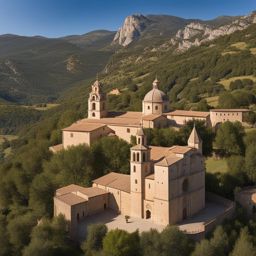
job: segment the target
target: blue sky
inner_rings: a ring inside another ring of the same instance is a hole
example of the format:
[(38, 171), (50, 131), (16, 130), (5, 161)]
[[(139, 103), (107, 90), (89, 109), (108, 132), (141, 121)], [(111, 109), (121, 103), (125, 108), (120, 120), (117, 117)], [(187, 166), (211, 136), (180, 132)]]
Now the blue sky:
[(256, 9), (256, 0), (0, 0), (0, 34), (9, 33), (23, 35), (41, 35), (51, 37), (57, 37), (65, 35), (78, 34), (82, 34), (97, 29), (117, 30), (121, 25), (126, 16), (134, 13), (151, 14), (166, 14), (189, 18), (211, 19), (221, 15), (238, 15), (247, 14)]

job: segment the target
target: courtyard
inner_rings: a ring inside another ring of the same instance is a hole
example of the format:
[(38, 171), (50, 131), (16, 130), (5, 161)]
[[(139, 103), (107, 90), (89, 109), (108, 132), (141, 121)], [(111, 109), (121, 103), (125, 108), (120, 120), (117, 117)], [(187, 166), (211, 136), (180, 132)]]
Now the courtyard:
[[(82, 221), (79, 226), (79, 240), (82, 241), (86, 238), (86, 232), (89, 225), (98, 223), (105, 224), (108, 228), (108, 230), (119, 229), (125, 230), (129, 232), (135, 232), (138, 228), (139, 232), (148, 231), (151, 229), (156, 229), (161, 232), (166, 226), (156, 224), (148, 219), (142, 219), (130, 217), (127, 223), (125, 217), (126, 216), (118, 214), (114, 211), (110, 209), (108, 209), (103, 212), (90, 216), (86, 217), (86, 219)], [(194, 216), (183, 221), (178, 224), (179, 229), (189, 234), (194, 234), (202, 232), (204, 229), (204, 224), (215, 220), (217, 217), (225, 212), (226, 208), (224, 205), (213, 202), (207, 202), (205, 208)]]

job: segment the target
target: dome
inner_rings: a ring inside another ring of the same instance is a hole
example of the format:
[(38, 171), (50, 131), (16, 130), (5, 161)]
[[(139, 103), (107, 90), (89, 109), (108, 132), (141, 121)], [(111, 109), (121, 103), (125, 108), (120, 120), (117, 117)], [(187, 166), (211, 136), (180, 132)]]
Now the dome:
[(144, 98), (145, 103), (146, 102), (161, 103), (168, 100), (166, 94), (162, 91), (158, 89), (158, 83), (159, 83), (157, 79), (155, 79), (153, 83), (153, 89), (146, 94)]

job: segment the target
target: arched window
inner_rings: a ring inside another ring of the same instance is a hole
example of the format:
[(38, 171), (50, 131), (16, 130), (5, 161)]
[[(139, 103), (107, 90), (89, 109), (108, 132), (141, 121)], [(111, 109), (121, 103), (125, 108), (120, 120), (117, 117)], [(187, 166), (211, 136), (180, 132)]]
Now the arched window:
[(137, 184), (138, 183), (136, 178), (135, 180), (135, 184)]
[(138, 142), (136, 143), (140, 144), (140, 138), (138, 138)]
[(158, 110), (158, 106), (155, 106), (155, 110)]
[(140, 160), (139, 153), (137, 153), (137, 160), (139, 163)]
[(92, 116), (95, 117), (95, 113), (93, 111)]
[(133, 168), (133, 172), (136, 172), (136, 166), (134, 164)]
[(94, 103), (92, 103), (92, 110), (95, 110), (96, 108), (96, 104)]
[(182, 184), (182, 190), (183, 192), (187, 192), (188, 190), (189, 185), (188, 180), (189, 179), (185, 179)]
[(147, 107), (149, 111), (150, 107), (150, 106)]
[(96, 97), (94, 96), (92, 96), (92, 100), (95, 101), (96, 99)]
[(133, 161), (137, 160), (134, 158), (136, 158), (136, 154), (134, 152), (133, 155)]

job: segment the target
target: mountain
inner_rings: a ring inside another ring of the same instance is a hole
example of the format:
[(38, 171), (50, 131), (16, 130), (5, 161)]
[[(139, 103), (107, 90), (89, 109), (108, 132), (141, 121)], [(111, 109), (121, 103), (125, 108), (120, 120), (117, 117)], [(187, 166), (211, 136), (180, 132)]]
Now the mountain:
[(112, 31), (102, 30), (97, 30), (85, 34), (83, 35), (73, 35), (60, 38), (78, 46), (84, 48), (88, 47), (94, 49), (100, 49), (110, 45), (116, 33), (117, 32)]
[(210, 26), (214, 27), (223, 26), (229, 24), (239, 17), (222, 16), (212, 20), (206, 21), (195, 19), (186, 19), (178, 17), (166, 15), (149, 15), (145, 16), (140, 14), (137, 14), (126, 17), (122, 26), (116, 33), (112, 43), (114, 45), (128, 46), (135, 41), (138, 45), (138, 40), (152, 42), (152, 38), (154, 44), (169, 39), (176, 34), (177, 31), (182, 29), (191, 23), (204, 23)]
[[(112, 50), (103, 50), (104, 47), (109, 44), (112, 38), (109, 39), (111, 32), (100, 33), (98, 32), (89, 35), (81, 36), (75, 36), (63, 39), (52, 39), (41, 37), (26, 37), (14, 35), (4, 35), (0, 36), (0, 98), (12, 102), (25, 103), (51, 101), (59, 96), (60, 93), (82, 79), (95, 76), (97, 72), (103, 69), (112, 53)], [(94, 42), (94, 47), (88, 46)]]
[[(106, 80), (122, 81), (126, 79), (131, 80), (134, 74), (131, 70), (138, 65), (153, 66), (167, 54), (172, 59), (173, 55), (181, 53), (193, 47), (203, 45), (224, 35), (230, 35), (239, 30), (243, 30), (255, 22), (255, 13), (247, 16), (239, 17), (222, 16), (212, 20), (206, 21), (195, 19), (187, 19), (166, 15), (145, 15), (137, 14), (126, 17), (122, 26), (117, 32), (102, 30), (97, 30), (81, 35), (74, 35), (52, 39), (38, 36), (28, 37), (13, 35), (0, 35), (0, 102), (7, 102), (24, 104), (31, 103), (49, 102), (58, 98), (63, 92), (92, 78), (102, 71), (102, 76), (112, 76)], [(129, 73), (124, 75), (124, 70)]]

